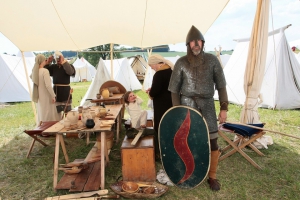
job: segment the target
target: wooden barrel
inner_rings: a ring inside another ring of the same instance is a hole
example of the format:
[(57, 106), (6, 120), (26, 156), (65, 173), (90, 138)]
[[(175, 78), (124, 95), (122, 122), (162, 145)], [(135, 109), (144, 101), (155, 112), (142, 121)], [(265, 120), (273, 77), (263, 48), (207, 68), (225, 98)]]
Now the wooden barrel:
[[(106, 135), (107, 149), (111, 149), (113, 145), (114, 135), (113, 131), (108, 131), (110, 132), (106, 132), (105, 131)], [(101, 138), (100, 134), (97, 138), (97, 148), (100, 149), (101, 149)]]

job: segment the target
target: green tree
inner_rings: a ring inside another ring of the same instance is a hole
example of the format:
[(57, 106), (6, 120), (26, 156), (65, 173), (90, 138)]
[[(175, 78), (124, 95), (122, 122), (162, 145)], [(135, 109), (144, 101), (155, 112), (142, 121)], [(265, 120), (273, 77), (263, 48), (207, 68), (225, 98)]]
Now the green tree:
[[(104, 44), (106, 45), (102, 45), (94, 47), (87, 49), (87, 51), (92, 51), (90, 52), (83, 52), (82, 55), (86, 60), (94, 66), (96, 67), (99, 61), (100, 57), (104, 60), (106, 60), (111, 59), (110, 56), (110, 44)], [(117, 59), (121, 57), (120, 52), (113, 52), (113, 57), (112, 59)], [(113, 51), (119, 50), (120, 49), (116, 48), (120, 46), (118, 44), (114, 44)], [(80, 57), (81, 53), (79, 56)]]

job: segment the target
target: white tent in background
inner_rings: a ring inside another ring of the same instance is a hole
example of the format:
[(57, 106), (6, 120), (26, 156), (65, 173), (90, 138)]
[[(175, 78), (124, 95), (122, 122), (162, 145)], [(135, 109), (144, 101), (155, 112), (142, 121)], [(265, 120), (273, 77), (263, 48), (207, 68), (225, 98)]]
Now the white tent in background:
[(107, 81), (110, 80), (110, 74), (105, 65), (102, 59), (103, 58), (100, 58), (97, 67), (97, 69), (95, 77), (92, 81), (85, 95), (82, 99), (80, 103), (81, 106), (88, 105), (89, 105), (90, 101), (85, 101), (88, 99), (94, 99), (96, 98), (96, 94), (99, 93), (99, 90), (102, 84)]
[(144, 90), (144, 91), (148, 89), (149, 88), (151, 88), (152, 84), (153, 77), (155, 73), (155, 72), (148, 64), (147, 69), (145, 73), (145, 77), (143, 83), (142, 90)]
[(88, 62), (83, 56), (81, 59), (77, 58), (73, 64), (74, 68), (75, 66), (76, 73), (75, 77), (71, 77), (70, 80), (72, 82), (78, 82), (87, 81), (91, 81), (94, 76), (95, 78), (96, 71), (95, 67)]
[(164, 58), (170, 61), (175, 65), (176, 61), (181, 57), (178, 55), (174, 57), (166, 57)]
[(225, 67), (229, 60), (231, 56), (232, 55), (226, 54), (222, 54), (221, 56), (220, 54), (221, 61), (224, 68), (225, 68)]
[[(0, 102), (16, 102), (31, 101), (31, 99), (26, 78), (25, 70), (23, 62), (22, 57), (8, 55), (4, 54), (0, 54), (0, 66), (1, 70), (0, 77)], [(35, 57), (25, 57), (25, 62), (26, 62), (28, 77), (32, 73), (32, 69), (34, 65), (35, 61)], [(31, 86), (32, 89), (32, 82), (30, 80)]]
[[(261, 91), (263, 101), (260, 105), (260, 107), (264, 107), (278, 109), (291, 109), (300, 108), (300, 65), (297, 61), (286, 39), (284, 32), (288, 26), (269, 32), (267, 52), (267, 57), (264, 76)], [(244, 85), (244, 75), (247, 59), (249, 42), (249, 38), (243, 39), (236, 40), (238, 43), (229, 61), (224, 69), (227, 85), (227, 89), (229, 102), (237, 104), (243, 105), (245, 101), (245, 95), (243, 87)], [(215, 95), (215, 99), (217, 99), (217, 95)]]
[[(113, 62), (113, 69), (114, 81), (116, 81), (123, 85), (126, 89), (128, 91), (138, 90), (142, 89), (142, 85), (141, 84), (137, 78), (130, 65), (127, 58), (123, 58), (119, 59), (114, 59)], [(105, 65), (110, 75), (111, 73), (111, 60), (104, 60)]]
[(140, 55), (134, 55), (136, 56), (128, 57), (128, 61), (133, 70), (134, 74), (135, 73), (139, 80), (144, 80), (145, 75), (147, 67), (147, 63), (144, 58)]
[(295, 55), (295, 56), (299, 63), (300, 65), (300, 53), (296, 54)]
[[(31, 57), (35, 58), (36, 57), (34, 53), (32, 52), (23, 52), (25, 58), (26, 57)], [(22, 57), (22, 54), (20, 50), (17, 54), (18, 57)]]

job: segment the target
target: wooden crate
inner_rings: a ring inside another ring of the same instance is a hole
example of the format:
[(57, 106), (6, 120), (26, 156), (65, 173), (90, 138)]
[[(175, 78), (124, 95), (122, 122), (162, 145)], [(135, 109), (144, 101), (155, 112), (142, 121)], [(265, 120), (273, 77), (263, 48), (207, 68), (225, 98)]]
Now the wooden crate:
[(135, 146), (131, 145), (133, 139), (129, 139), (125, 136), (124, 140), (121, 147), (122, 163), (122, 171), (123, 181), (131, 181), (152, 182), (156, 180), (155, 158), (154, 149), (154, 140), (153, 136), (147, 136), (139, 139), (139, 140)]

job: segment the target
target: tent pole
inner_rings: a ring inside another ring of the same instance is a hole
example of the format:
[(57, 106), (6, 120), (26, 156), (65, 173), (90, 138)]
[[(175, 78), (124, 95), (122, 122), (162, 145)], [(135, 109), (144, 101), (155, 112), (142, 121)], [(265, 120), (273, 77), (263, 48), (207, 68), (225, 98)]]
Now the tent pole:
[(35, 117), (36, 124), (38, 124), (38, 121), (36, 113), (36, 109), (35, 104), (32, 100), (32, 92), (31, 87), (28, 76), (27, 68), (25, 60), (24, 53), (25, 52), (21, 51), (23, 63), (24, 68), (27, 82), (28, 87), (29, 91), (30, 99), (31, 97), (31, 102), (34, 114), (34, 119)]
[(113, 74), (114, 76), (113, 71), (113, 43), (111, 43), (110, 46), (110, 51), (111, 65), (111, 80), (114, 80), (114, 78)]
[(221, 51), (222, 47), (220, 46), (219, 46), (219, 52), (215, 47), (214, 49), (217, 57), (220, 63), (222, 68), (224, 69), (224, 68), (220, 55), (221, 55)]
[(152, 52), (152, 48), (148, 49), (147, 48), (148, 58), (151, 56)]

